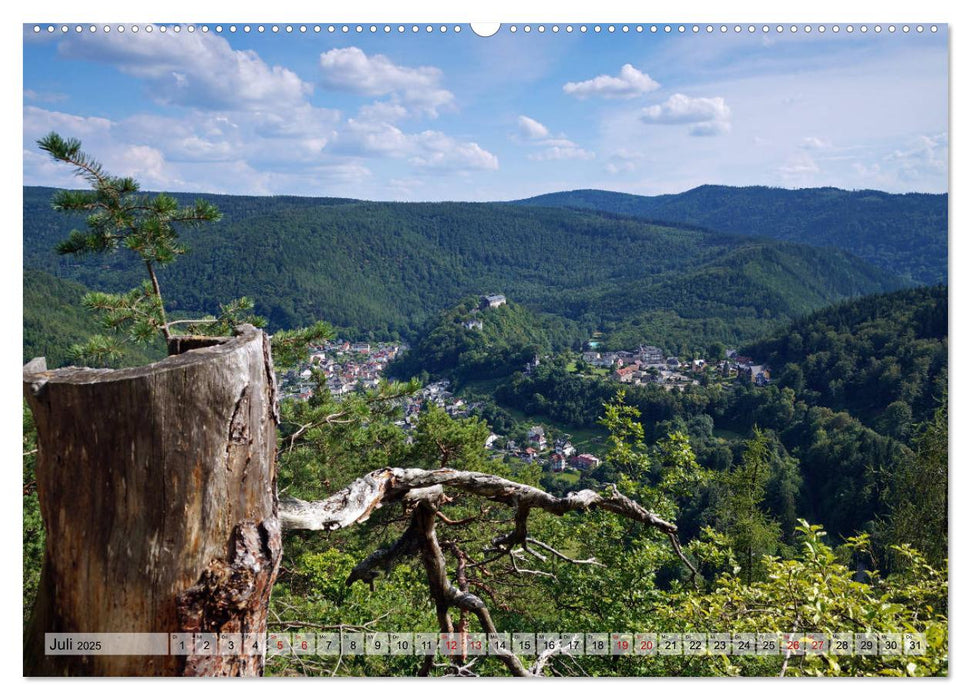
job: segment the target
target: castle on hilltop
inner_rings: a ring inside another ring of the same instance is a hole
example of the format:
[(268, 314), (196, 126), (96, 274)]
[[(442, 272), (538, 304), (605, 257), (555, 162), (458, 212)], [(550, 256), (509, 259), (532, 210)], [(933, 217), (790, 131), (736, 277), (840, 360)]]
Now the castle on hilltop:
[(501, 294), (496, 294), (492, 295), (486, 295), (482, 297), (483, 308), (497, 308), (505, 304), (507, 300), (505, 296)]

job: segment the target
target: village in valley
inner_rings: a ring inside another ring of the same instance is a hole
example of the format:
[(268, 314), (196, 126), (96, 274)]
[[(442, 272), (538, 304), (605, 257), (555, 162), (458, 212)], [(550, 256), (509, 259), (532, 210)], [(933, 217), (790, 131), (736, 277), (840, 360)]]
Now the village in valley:
[(324, 375), (326, 387), (334, 397), (340, 397), (359, 389), (365, 390), (377, 387), (389, 362), (407, 348), (401, 343), (385, 343), (353, 342), (339, 339), (309, 348), (309, 362), (281, 374), (277, 378), (283, 398), (310, 399), (317, 384), (314, 378), (315, 371)]
[(578, 364), (578, 370), (585, 368), (607, 370), (607, 376), (618, 382), (638, 385), (652, 383), (659, 385), (668, 390), (682, 390), (689, 385), (698, 385), (702, 376), (714, 377), (724, 380), (737, 379), (750, 381), (758, 386), (764, 386), (769, 383), (771, 376), (769, 368), (763, 364), (758, 364), (750, 357), (739, 355), (737, 351), (730, 349), (725, 351), (725, 357), (714, 363), (709, 363), (707, 359), (697, 358), (687, 360), (672, 356), (665, 356), (660, 347), (642, 346), (636, 351), (623, 351), (599, 352), (593, 349), (583, 352), (580, 357), (582, 364)]
[[(690, 385), (698, 385), (702, 376), (715, 377), (722, 380), (738, 379), (750, 381), (758, 386), (766, 386), (771, 378), (770, 370), (766, 365), (757, 363), (753, 358), (741, 355), (734, 349), (725, 350), (724, 357), (716, 358), (710, 367), (708, 360), (701, 358), (684, 359), (674, 356), (666, 356), (661, 348), (653, 346), (641, 346), (635, 351), (599, 351), (600, 341), (591, 338), (575, 363), (576, 371), (582, 374), (600, 374), (621, 383), (638, 385), (652, 383), (669, 390), (681, 390)], [(506, 297), (500, 293), (481, 296), (480, 310), (494, 309), (507, 304)], [(476, 309), (473, 313), (473, 317), (463, 322), (464, 327), (470, 330), (482, 330), (483, 323)], [(539, 363), (539, 357), (523, 369), (528, 373)]]
[[(666, 355), (659, 346), (641, 346), (636, 350), (601, 351), (598, 339), (591, 339), (583, 352), (575, 354), (571, 363), (572, 371), (580, 375), (631, 385), (656, 385), (668, 391), (682, 391), (702, 383), (741, 381), (765, 387), (772, 380), (769, 367), (728, 348), (722, 358), (684, 358)], [(408, 349), (402, 342), (360, 342), (338, 339), (311, 348), (308, 362), (277, 377), (282, 395), (287, 398), (309, 399), (317, 388), (319, 376), (333, 398), (339, 400), (348, 394), (377, 388), (390, 362)], [(554, 473), (589, 471), (600, 466), (601, 459), (588, 451), (581, 451), (571, 440), (571, 436), (548, 425), (534, 424), (518, 431), (518, 440), (491, 432), (485, 444), (495, 459), (511, 459), (541, 465)], [(439, 406), (452, 418), (460, 419), (475, 415), (481, 404), (454, 391), (448, 378), (427, 383), (414, 395), (403, 399), (403, 418), (396, 424), (409, 433), (416, 427), (422, 410), (431, 405)], [(478, 314), (505, 305), (506, 297), (500, 294), (481, 296), (481, 306), (463, 324), (468, 330), (482, 331), (482, 321)], [(543, 358), (537, 356), (521, 369), (526, 375), (536, 370)], [(595, 449), (587, 443), (586, 450)]]

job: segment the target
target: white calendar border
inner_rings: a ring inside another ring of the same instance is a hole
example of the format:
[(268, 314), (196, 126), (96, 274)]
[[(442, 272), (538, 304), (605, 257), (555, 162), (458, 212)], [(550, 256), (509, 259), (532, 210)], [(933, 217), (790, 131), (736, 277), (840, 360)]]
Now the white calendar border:
[[(161, 19), (197, 21), (312, 21), (446, 21), (560, 21), (632, 22), (641, 19), (653, 22), (773, 21), (794, 22), (897, 22), (906, 21), (951, 22), (951, 124), (969, 123), (967, 57), (971, 51), (971, 23), (963, 23), (955, 4), (944, 0), (888, 1), (866, 5), (833, 0), (796, 3), (699, 0), (664, 5), (603, 0), (585, 3), (567, 0), (541, 6), (517, 0), (491, 0), (476, 7), (447, 0), (422, 0), (410, 3), (376, 0), (367, 4), (349, 3), (314, 4), (281, 0), (258, 7), (223, 1), (201, 5), (198, 1), (170, 0), (156, 6), (111, 0), (94, 4), (49, 0), (42, 4), (16, 3), (4, 11), (4, 92), (13, 105), (22, 102), (21, 24), (30, 21), (155, 21)], [(4, 672), (25, 684), (17, 689), (36, 695), (38, 690), (61, 696), (75, 691), (77, 682), (104, 697), (169, 698), (173, 689), (164, 682), (89, 679), (52, 682), (21, 678), (21, 582), (10, 575), (3, 580), (3, 600), (7, 601), (5, 626), (17, 639), (16, 650), (3, 655)], [(948, 247), (953, 320), (949, 336), (950, 347), (966, 348), (971, 292), (955, 272), (970, 264), (967, 237), (952, 236)], [(10, 397), (20, 397), (19, 374), (8, 370), (3, 376), (2, 444), (12, 453), (19, 440), (20, 405)], [(959, 186), (967, 169), (967, 140), (951, 137), (950, 223), (952, 231), (965, 230)], [(952, 426), (966, 423), (971, 371), (956, 363), (949, 367)], [(19, 134), (2, 142), (2, 159), (16, 183), (21, 175), (20, 113), (7, 109), (7, 134)], [(17, 470), (11, 468), (1, 493), (6, 500), (3, 510), (8, 532), (18, 526), (21, 508)], [(718, 685), (719, 700), (751, 697), (753, 680)], [(381, 679), (398, 698), (427, 695), (426, 685)], [(969, 518), (961, 509), (953, 509), (949, 532), (951, 542), (964, 541)], [(826, 698), (858, 695), (862, 690), (856, 682), (826, 683)], [(463, 700), (490, 697), (498, 690), (492, 683), (463, 684)], [(820, 689), (813, 681), (786, 685), (786, 698), (817, 697)], [(910, 682), (880, 684), (882, 698), (909, 697), (915, 691)], [(967, 463), (968, 440), (958, 431), (951, 434), (954, 463)], [(651, 694), (684, 693), (680, 680), (652, 679)], [(5, 278), (19, 278), (21, 238), (13, 240)], [(588, 695), (593, 687), (585, 680), (557, 685), (559, 695)], [(233, 686), (235, 693), (264, 700), (267, 690), (260, 681)], [(966, 630), (967, 606), (950, 606), (951, 629)], [(612, 691), (646, 692), (637, 678), (626, 681), (610, 681)], [(16, 342), (3, 346), (3, 367), (17, 367)], [(968, 481), (961, 470), (952, 470), (949, 486), (952, 496)], [(7, 211), (19, 211), (21, 191), (3, 193)], [(953, 580), (967, 581), (965, 560), (952, 561)], [(500, 693), (535, 694), (530, 688), (504, 684)], [(948, 695), (958, 684), (936, 684), (934, 693)], [(334, 692), (346, 692), (356, 680), (342, 681)], [(12, 305), (20, 304), (19, 284), (8, 302)], [(695, 680), (713, 690), (717, 687), (709, 680)]]

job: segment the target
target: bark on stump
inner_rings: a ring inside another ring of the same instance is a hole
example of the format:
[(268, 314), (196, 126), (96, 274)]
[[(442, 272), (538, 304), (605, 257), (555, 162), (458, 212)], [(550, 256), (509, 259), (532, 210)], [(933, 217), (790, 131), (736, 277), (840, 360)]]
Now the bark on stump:
[(42, 357), (24, 366), (24, 390), (38, 430), (37, 487), (46, 534), (46, 551), (38, 596), (25, 634), (24, 675), (259, 675), (263, 670), (264, 656), (46, 656), (44, 651), (47, 632), (196, 632), (265, 634), (270, 592), (278, 571), (282, 542), (275, 498), (276, 391), (268, 337), (248, 324), (237, 329), (236, 336), (142, 367), (119, 370), (70, 368), (48, 371)]

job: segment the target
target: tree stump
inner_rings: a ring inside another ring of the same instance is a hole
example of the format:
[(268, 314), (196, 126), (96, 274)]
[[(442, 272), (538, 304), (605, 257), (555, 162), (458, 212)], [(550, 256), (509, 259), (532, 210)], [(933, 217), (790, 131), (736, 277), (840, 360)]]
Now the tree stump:
[(211, 347), (198, 347), (143, 367), (114, 370), (69, 367), (48, 372), (43, 357), (24, 366), (24, 390), (38, 430), (37, 488), (46, 535), (46, 551), (38, 596), (25, 634), (24, 675), (170, 676), (179, 675), (259, 675), (263, 669), (263, 655), (45, 656), (45, 632), (151, 633), (202, 632), (265, 635), (268, 603), (282, 551), (275, 496), (276, 390), (268, 337), (262, 331), (244, 324), (233, 338), (213, 339)]

